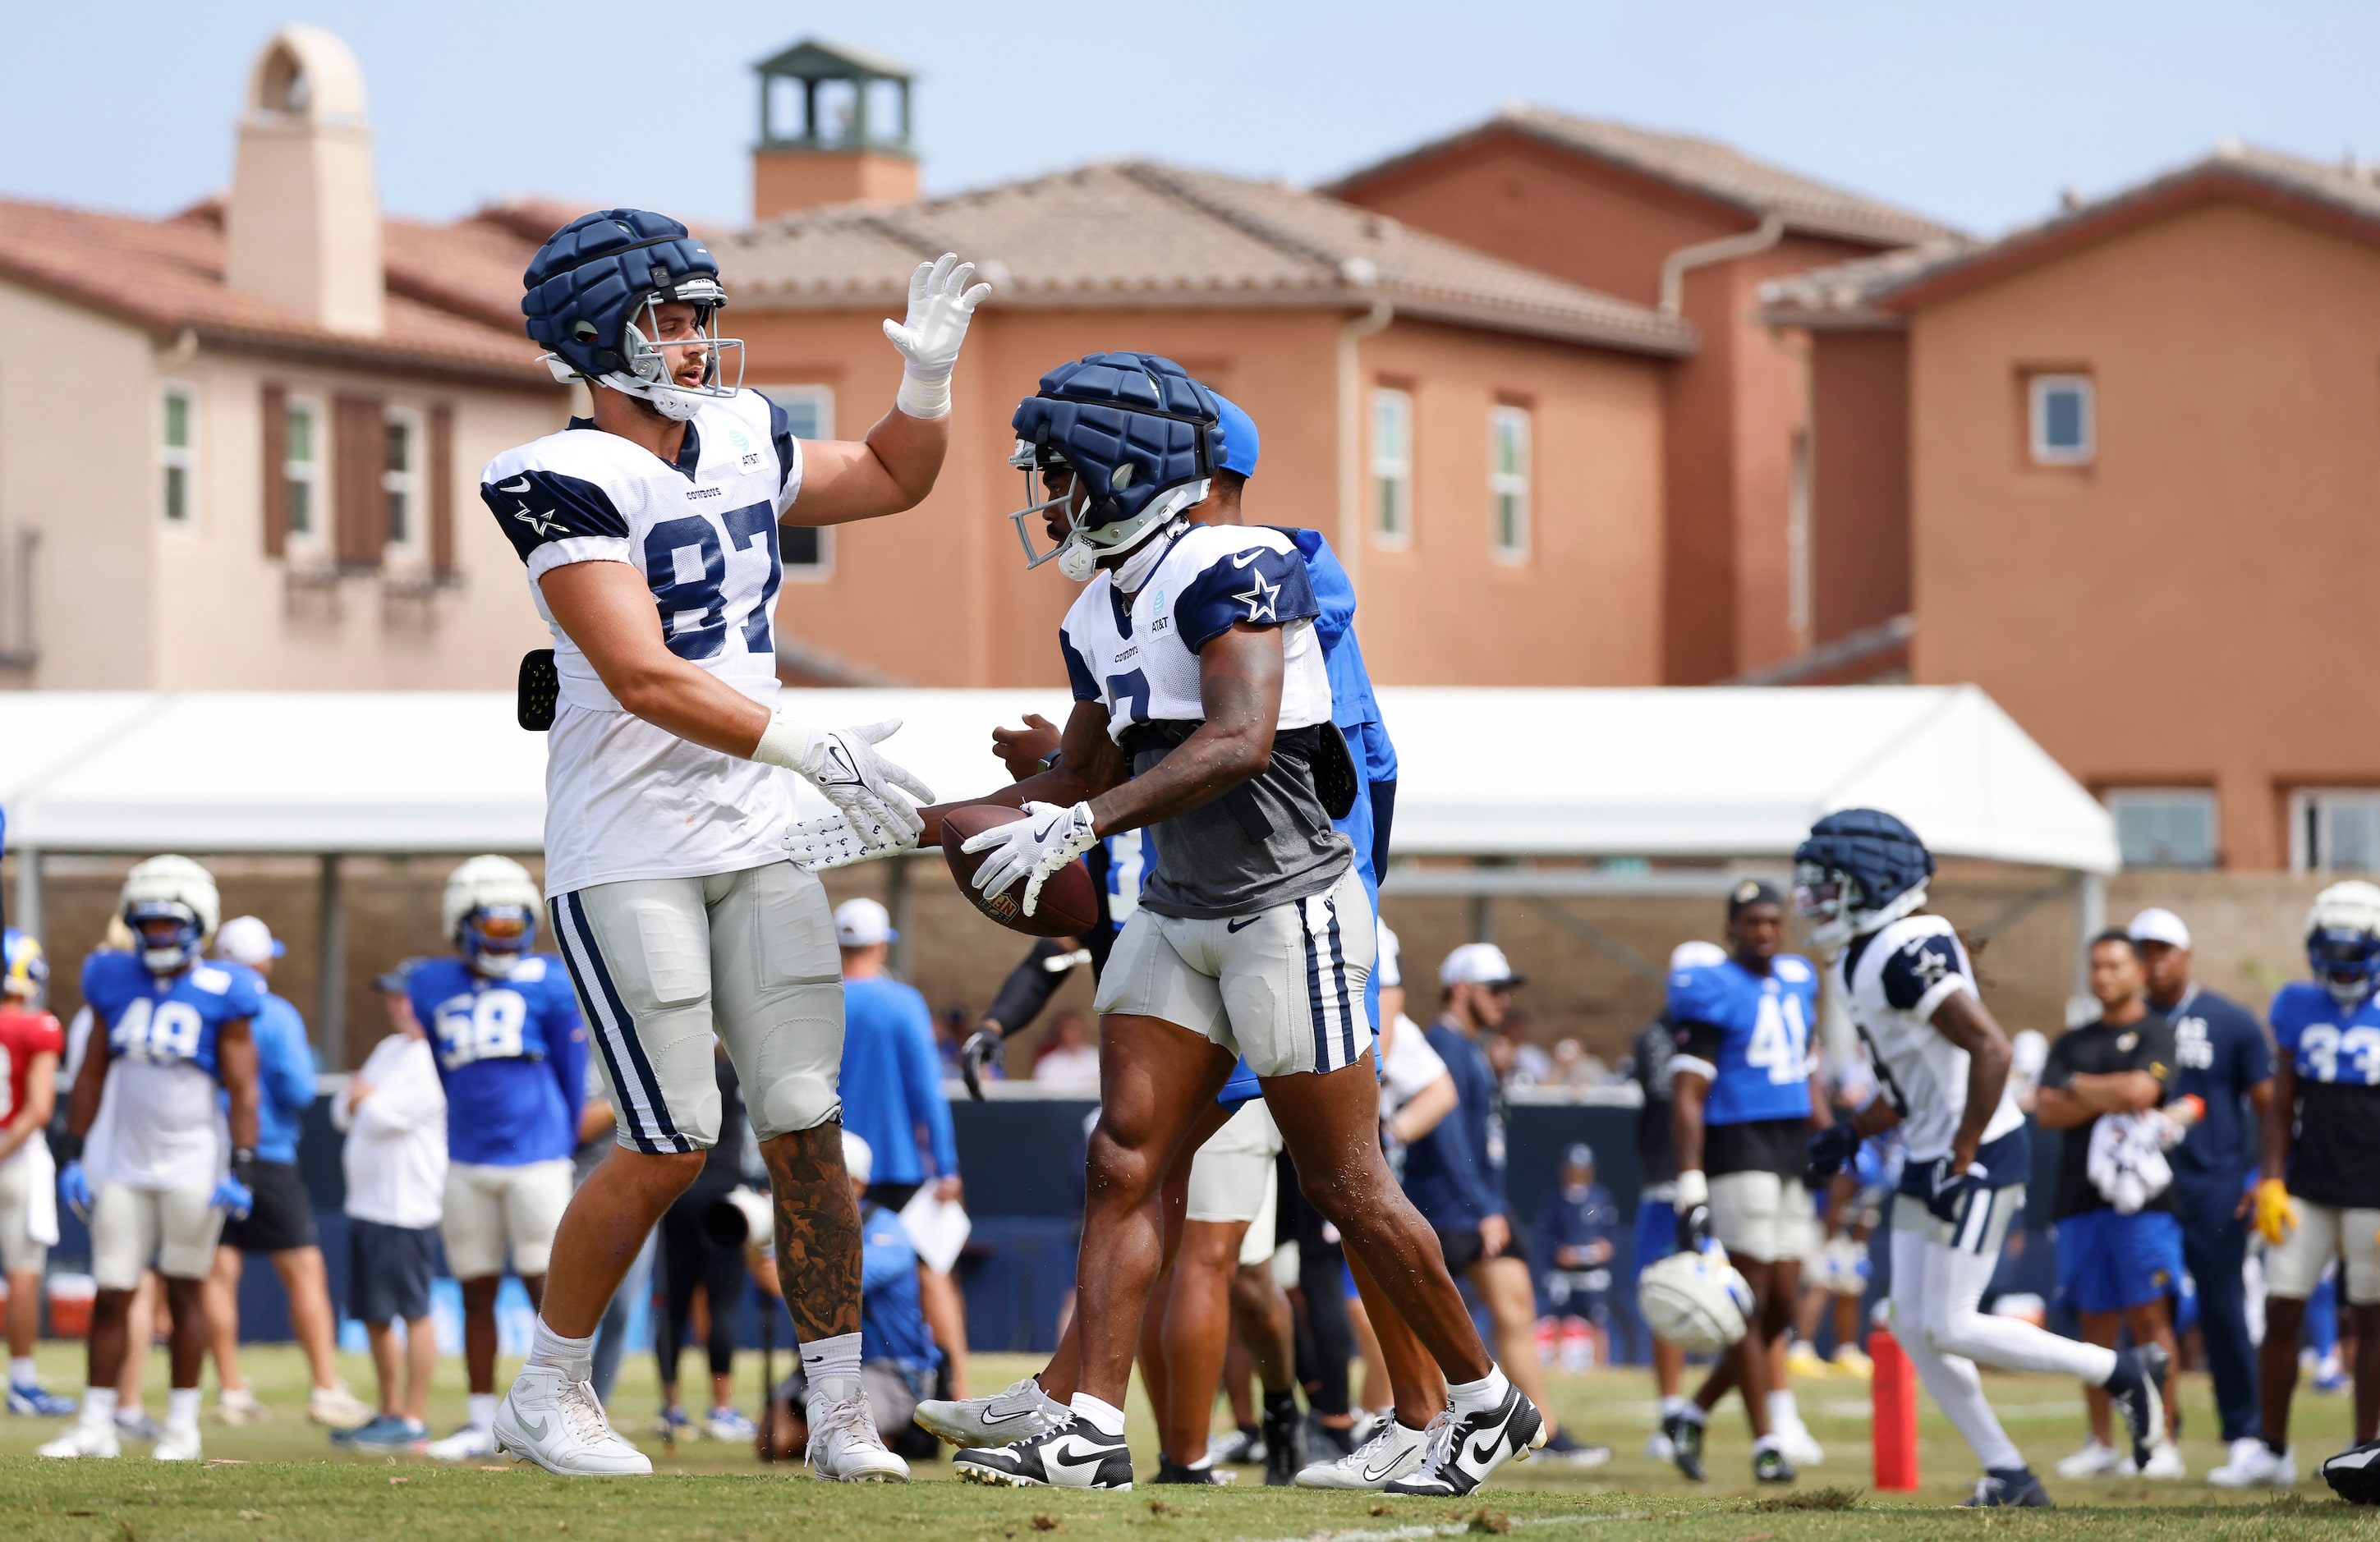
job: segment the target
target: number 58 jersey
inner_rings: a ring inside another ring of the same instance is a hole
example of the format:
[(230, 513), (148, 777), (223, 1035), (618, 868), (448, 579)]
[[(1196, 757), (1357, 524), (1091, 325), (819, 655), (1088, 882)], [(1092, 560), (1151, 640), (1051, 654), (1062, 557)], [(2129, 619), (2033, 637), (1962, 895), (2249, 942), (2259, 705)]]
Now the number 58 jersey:
[(2272, 1002), (2269, 1017), (2277, 1050), (2293, 1067), (2298, 1098), (2297, 1128), (2288, 1182), (2291, 1194), (2316, 1204), (2369, 1208), (2380, 1194), (2380, 1000), (2368, 997), (2350, 1011), (2340, 1007), (2322, 986), (2301, 981), (2284, 986)]
[(682, 451), (674, 463), (585, 420), (494, 457), (482, 472), (481, 498), (526, 565), (532, 599), (553, 637), (561, 697), (549, 741), (546, 889), (551, 896), (620, 879), (707, 876), (783, 860), (782, 832), (794, 809), (787, 772), (691, 744), (625, 712), (549, 610), (540, 582), (554, 568), (587, 562), (622, 563), (643, 576), (668, 650), (770, 707), (778, 694), (771, 618), (782, 580), (777, 523), (801, 491), (803, 457), (782, 407), (750, 389), (732, 398), (705, 400), (686, 425)]
[(454, 1162), (510, 1167), (571, 1156), (577, 1147), (577, 1128), (585, 1093), (587, 1033), (569, 981), (559, 957), (531, 953), (502, 979), (480, 976), (457, 958), (433, 958), (416, 965), (406, 977), (409, 1002), (431, 1044), (448, 1102), (449, 1158)]

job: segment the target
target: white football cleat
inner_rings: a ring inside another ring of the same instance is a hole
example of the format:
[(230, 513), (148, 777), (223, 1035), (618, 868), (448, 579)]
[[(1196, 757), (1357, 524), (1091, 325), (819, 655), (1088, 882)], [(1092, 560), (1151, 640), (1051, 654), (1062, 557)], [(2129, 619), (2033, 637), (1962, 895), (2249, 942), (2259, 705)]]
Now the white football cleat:
[(1658, 1462), (1666, 1463), (1673, 1461), (1675, 1452), (1674, 1443), (1669, 1434), (1657, 1427), (1647, 1437), (1643, 1452), (1645, 1458)]
[(229, 1426), (259, 1425), (269, 1422), (272, 1416), (272, 1410), (258, 1400), (250, 1389), (224, 1389), (219, 1391), (216, 1415), (219, 1421)]
[(1049, 1396), (1029, 1376), (990, 1397), (954, 1401), (929, 1400), (918, 1402), (913, 1415), (914, 1422), (944, 1441), (967, 1449), (990, 1449), (1012, 1444), (1066, 1427), (1075, 1418), (1070, 1406)]
[(907, 1482), (912, 1475), (905, 1461), (885, 1448), (859, 1381), (838, 1378), (812, 1382), (806, 1403), (810, 1434), (807, 1453), (808, 1464), (819, 1478), (840, 1482)]
[(169, 1424), (152, 1448), (152, 1456), (157, 1461), (193, 1462), (200, 1460), (202, 1454), (201, 1433), (195, 1424), (177, 1427)]
[(492, 1430), (467, 1424), (445, 1438), (431, 1442), (425, 1449), (426, 1454), (443, 1463), (456, 1463), (487, 1458), (496, 1453)]
[(313, 1389), (310, 1393), (309, 1418), (314, 1424), (334, 1430), (353, 1430), (371, 1422), (377, 1415), (377, 1411), (358, 1399), (344, 1383), (334, 1383), (332, 1387)]
[(2178, 1446), (2169, 1439), (2160, 1442), (2152, 1451), (2149, 1461), (2140, 1469), (2140, 1475), (2146, 1478), (2179, 1479), (2188, 1476), (2187, 1466)]
[(1352, 1453), (1334, 1460), (1312, 1463), (1297, 1472), (1295, 1485), (1310, 1488), (1365, 1491), (1378, 1491), (1420, 1466), (1432, 1442), (1451, 1419), (1450, 1412), (1442, 1412), (1426, 1430), (1411, 1430), (1390, 1416)]
[(1777, 1433), (1783, 1452), (1790, 1463), (1798, 1469), (1813, 1467), (1823, 1464), (1824, 1451), (1805, 1425), (1798, 1417), (1779, 1426)]
[(2079, 1479), (2103, 1475), (2134, 1475), (2134, 1468), (2131, 1458), (2115, 1448), (2092, 1439), (2076, 1453), (2056, 1463), (2055, 1471), (2061, 1478)]
[(62, 1435), (40, 1447), (36, 1454), (42, 1458), (59, 1459), (94, 1458), (112, 1459), (121, 1455), (118, 1436), (112, 1416), (94, 1421), (87, 1415), (68, 1427)]
[(652, 1472), (650, 1460), (613, 1430), (589, 1382), (572, 1379), (556, 1366), (526, 1366), (497, 1410), (490, 1436), (492, 1453), (516, 1457), (561, 1475), (647, 1475)]
[(2207, 1478), (2209, 1485), (2224, 1488), (2241, 1489), (2257, 1487), (2293, 1487), (2297, 1480), (2293, 1448), (2284, 1454), (2274, 1454), (2260, 1439), (2247, 1438), (2231, 1443), (2228, 1463), (2209, 1472)]

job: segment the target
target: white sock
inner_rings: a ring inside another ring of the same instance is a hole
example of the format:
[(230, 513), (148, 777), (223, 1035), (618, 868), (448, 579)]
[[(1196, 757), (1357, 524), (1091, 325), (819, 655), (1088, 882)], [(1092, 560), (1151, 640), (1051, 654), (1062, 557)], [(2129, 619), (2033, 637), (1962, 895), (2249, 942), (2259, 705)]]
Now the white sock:
[(468, 1419), (474, 1428), (484, 1430), (492, 1428), (498, 1400), (495, 1394), (470, 1393), (468, 1399)]
[(1755, 1456), (1765, 1452), (1779, 1451), (1781, 1447), (1781, 1437), (1773, 1434), (1756, 1439), (1753, 1449)]
[(118, 1395), (115, 1387), (102, 1388), (86, 1388), (81, 1407), (81, 1420), (87, 1425), (101, 1426), (112, 1423), (117, 1406)]
[(1214, 1461), (1213, 1453), (1211, 1451), (1188, 1465), (1188, 1470), (1196, 1471), (1204, 1471), (1211, 1468)]
[(1111, 1438), (1123, 1436), (1125, 1426), (1125, 1416), (1123, 1410), (1084, 1392), (1078, 1391), (1073, 1395), (1070, 1405), (1074, 1413), (1089, 1423), (1102, 1434)]
[(1684, 1413), (1690, 1405), (1689, 1400), (1681, 1395), (1672, 1394), (1661, 1397), (1659, 1401), (1659, 1416), (1664, 1419)]
[(1511, 1387), (1504, 1373), (1491, 1363), (1490, 1372), (1484, 1378), (1466, 1383), (1448, 1382), (1448, 1390), (1458, 1416), (1492, 1410), (1500, 1404)]
[(36, 1362), (32, 1357), (12, 1357), (10, 1364), (10, 1378), (12, 1386), (28, 1387), (35, 1385), (38, 1379)]
[[(1927, 1312), (1944, 1309), (1937, 1296), (1948, 1296), (1977, 1271), (1987, 1281), (1993, 1261), (1929, 1242), (1921, 1231), (1895, 1229), (1891, 1236), (1893, 1330), (1924, 1386), (1987, 1470), (2003, 1470), (2025, 1465), (2022, 1453), (2001, 1427), (1984, 1392), (1974, 1361), (1956, 1353), (1944, 1353), (1924, 1325)], [(2055, 1337), (2011, 1318), (1997, 1320), (2051, 1338)], [(1981, 1290), (1964, 1297), (1970, 1312)]]
[(825, 1380), (857, 1382), (860, 1376), (861, 1334), (854, 1332), (800, 1343), (799, 1354), (806, 1379), (813, 1389)]
[(1700, 1426), (1707, 1422), (1708, 1413), (1690, 1399), (1681, 1399), (1675, 1413), (1689, 1423)]
[(527, 1360), (528, 1365), (547, 1366), (562, 1371), (570, 1381), (581, 1381), (590, 1378), (594, 1334), (580, 1339), (563, 1336), (552, 1329), (540, 1315), (536, 1318), (531, 1346)]
[(200, 1412), (201, 1390), (195, 1388), (176, 1388), (169, 1390), (166, 1424), (169, 1428), (178, 1430), (196, 1428)]
[(1767, 1405), (1769, 1421), (1775, 1427), (1790, 1427), (1800, 1423), (1795, 1395), (1791, 1390), (1775, 1390), (1767, 1394)]

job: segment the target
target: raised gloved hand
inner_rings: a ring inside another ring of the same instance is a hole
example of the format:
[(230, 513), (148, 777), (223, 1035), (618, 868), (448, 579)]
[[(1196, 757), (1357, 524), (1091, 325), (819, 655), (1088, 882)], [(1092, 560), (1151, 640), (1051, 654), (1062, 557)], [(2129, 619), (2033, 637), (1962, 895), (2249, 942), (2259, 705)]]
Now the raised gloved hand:
[(1956, 1227), (1962, 1220), (1971, 1196), (1984, 1187), (1988, 1178), (1988, 1170), (1976, 1161), (1961, 1167), (1954, 1155), (1947, 1154), (1926, 1165), (1926, 1208), (1935, 1218)]
[(1855, 1157), (1861, 1144), (1861, 1138), (1848, 1120), (1839, 1120), (1833, 1124), (1812, 1133), (1807, 1141), (1806, 1186), (1816, 1187), (1827, 1183)]
[(1066, 807), (1040, 802), (1026, 802), (1023, 807), (1026, 818), (986, 829), (962, 844), (963, 853), (991, 852), (975, 875), (975, 887), (987, 896), (999, 894), (1020, 878), (1026, 880), (1021, 909), (1027, 917), (1035, 914), (1041, 887), (1049, 878), (1095, 845), (1094, 820), (1087, 801)]
[(253, 1195), (250, 1187), (237, 1177), (227, 1173), (215, 1185), (209, 1198), (210, 1207), (224, 1210), (230, 1220), (244, 1220), (248, 1218), (253, 1208)]
[(960, 1050), (959, 1064), (963, 1079), (972, 1100), (985, 1101), (981, 1080), (984, 1068), (1001, 1068), (1004, 1056), (1004, 1035), (1001, 1030), (988, 1026), (978, 1028), (965, 1040)]
[(904, 380), (896, 398), (897, 409), (913, 418), (937, 419), (950, 411), (950, 379), (975, 310), (992, 290), (989, 283), (967, 287), (975, 264), (960, 262), (955, 253), (946, 253), (931, 263), (921, 262), (911, 275), (906, 322), (882, 322), (884, 334), (905, 358)]
[(57, 1181), (59, 1195), (79, 1220), (88, 1222), (94, 1202), (94, 1196), (85, 1168), (79, 1160), (68, 1161), (59, 1172)]
[(2280, 1245), (2299, 1224), (2295, 1205), (2283, 1180), (2266, 1179), (2258, 1183), (2253, 1193), (2253, 1228), (2270, 1245)]
[[(873, 747), (900, 730), (900, 719), (820, 733), (780, 716), (774, 718), (754, 749), (752, 759), (790, 768), (818, 787), (844, 821), (863, 850), (848, 861), (915, 847), (923, 830), (923, 820), (903, 793), (924, 804), (933, 801), (932, 790), (913, 773), (880, 755)], [(834, 866), (840, 862), (823, 861), (815, 865)]]
[(1707, 1180), (1704, 1171), (1694, 1169), (1681, 1172), (1676, 1181), (1673, 1206), (1676, 1216), (1675, 1244), (1677, 1251), (1683, 1253), (1705, 1251), (1710, 1241), (1710, 1214)]

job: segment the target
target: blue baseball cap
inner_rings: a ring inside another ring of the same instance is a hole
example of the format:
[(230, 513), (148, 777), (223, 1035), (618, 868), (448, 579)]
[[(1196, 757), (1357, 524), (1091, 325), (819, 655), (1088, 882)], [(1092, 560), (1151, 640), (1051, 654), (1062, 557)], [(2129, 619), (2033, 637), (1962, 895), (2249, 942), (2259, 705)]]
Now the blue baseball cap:
[(1259, 457), (1260, 441), (1257, 425), (1245, 411), (1219, 393), (1214, 393), (1223, 440), (1223, 451), (1217, 468), (1234, 472), (1245, 478), (1253, 476)]

